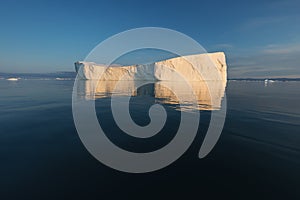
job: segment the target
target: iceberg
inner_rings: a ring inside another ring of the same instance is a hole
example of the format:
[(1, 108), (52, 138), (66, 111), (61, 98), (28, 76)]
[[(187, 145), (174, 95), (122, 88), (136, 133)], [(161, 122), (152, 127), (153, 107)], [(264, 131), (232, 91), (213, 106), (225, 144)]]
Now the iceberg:
[(109, 81), (122, 80), (127, 80), (134, 81), (132, 80), (167, 81), (178, 81), (178, 74), (182, 77), (189, 81), (209, 81), (214, 80), (223, 81), (227, 81), (227, 68), (225, 54), (222, 52), (217, 52), (213, 53), (210, 53), (182, 56), (169, 59), (152, 63), (127, 66), (116, 65), (112, 66), (103, 65), (92, 62), (87, 62), (79, 61), (75, 62), (75, 69), (80, 79)]
[(12, 81), (17, 81), (21, 78), (9, 78), (5, 80)]

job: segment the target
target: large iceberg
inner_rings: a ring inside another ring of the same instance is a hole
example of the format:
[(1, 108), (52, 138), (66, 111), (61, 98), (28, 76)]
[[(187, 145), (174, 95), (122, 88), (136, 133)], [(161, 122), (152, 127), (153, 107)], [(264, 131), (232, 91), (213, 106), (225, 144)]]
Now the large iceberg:
[(85, 62), (79, 61), (75, 63), (75, 68), (79, 78), (89, 80), (101, 80), (105, 81), (124, 80), (147, 80), (156, 81), (154, 80), (163, 81), (178, 81), (178, 74), (186, 80), (191, 81), (209, 81), (214, 80), (223, 81), (227, 81), (227, 68), (225, 56), (224, 52), (218, 52), (214, 53), (210, 53), (182, 56), (165, 60), (147, 64), (142, 64), (127, 66), (110, 66), (98, 64), (91, 62)]

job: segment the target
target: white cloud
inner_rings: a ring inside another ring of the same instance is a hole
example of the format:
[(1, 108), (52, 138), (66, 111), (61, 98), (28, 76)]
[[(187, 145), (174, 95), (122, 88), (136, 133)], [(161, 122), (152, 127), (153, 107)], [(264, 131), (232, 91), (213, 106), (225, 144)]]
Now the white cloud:
[(300, 77), (300, 44), (272, 44), (257, 48), (257, 51), (242, 55), (238, 53), (232, 54), (227, 55), (228, 59), (228, 73), (230, 78), (235, 78), (258, 77), (270, 77), (274, 76), (281, 77), (295, 76)]
[(300, 44), (296, 44), (282, 45), (278, 45), (274, 44), (272, 45), (268, 45), (262, 49), (262, 53), (270, 55), (283, 54), (289, 54), (296, 53), (300, 53)]
[(288, 20), (293, 16), (274, 16), (270, 17), (259, 17), (253, 18), (245, 22), (241, 25), (241, 29), (243, 30), (256, 29), (261, 27), (264, 26), (278, 24), (282, 23)]

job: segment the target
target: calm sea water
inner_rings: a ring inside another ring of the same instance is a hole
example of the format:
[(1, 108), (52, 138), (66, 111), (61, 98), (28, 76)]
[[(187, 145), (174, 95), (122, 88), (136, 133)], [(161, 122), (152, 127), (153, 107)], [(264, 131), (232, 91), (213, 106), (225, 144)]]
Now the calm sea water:
[[(226, 88), (227, 98), (227, 115), (224, 129), (218, 142), (210, 154), (203, 159), (199, 159), (197, 155), (209, 122), (210, 110), (201, 110), (201, 120), (198, 134), (193, 143), (186, 153), (170, 166), (155, 172), (143, 174), (130, 174), (116, 171), (102, 164), (89, 154), (81, 142), (75, 128), (72, 115), (72, 92), (74, 79), (57, 79), (53, 76), (48, 79), (31, 78), (27, 80), (23, 78), (17, 81), (0, 80), (0, 161), (0, 199), (103, 199), (117, 197), (121, 199), (138, 199), (187, 198), (210, 199), (216, 197), (246, 199), (261, 198), (300, 199), (300, 171), (300, 82), (274, 82), (267, 85), (263, 82), (255, 81), (229, 81)], [(161, 101), (166, 107), (168, 114), (168, 120), (164, 129), (166, 134), (157, 136), (148, 140), (134, 140), (121, 134), (113, 121), (110, 109), (110, 95), (104, 95), (96, 100), (96, 108), (100, 123), (110, 139), (116, 144), (126, 149), (139, 152), (149, 151), (160, 148), (173, 138), (177, 130), (180, 113), (176, 104), (172, 104)], [(150, 122), (147, 113), (150, 105), (157, 100), (151, 93), (145, 93), (132, 98), (130, 107), (132, 116), (137, 124), (145, 125)], [(147, 89), (154, 87), (150, 84)]]

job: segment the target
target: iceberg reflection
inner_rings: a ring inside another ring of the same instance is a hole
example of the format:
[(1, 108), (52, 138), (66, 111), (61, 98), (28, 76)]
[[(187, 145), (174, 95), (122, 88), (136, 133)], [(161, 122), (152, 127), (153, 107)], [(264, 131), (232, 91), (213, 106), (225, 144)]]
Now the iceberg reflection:
[[(186, 90), (187, 83), (183, 82), (167, 81), (146, 82), (144, 81), (107, 81), (85, 80), (78, 80), (78, 94), (88, 100), (93, 100), (115, 96), (150, 96), (155, 98), (156, 103), (179, 106), (181, 110), (189, 110), (193, 109), (200, 110), (219, 110), (221, 107), (222, 100), (224, 96), (226, 85), (226, 81), (189, 81), (188, 85), (192, 90)], [(195, 98), (197, 106), (195, 105)], [(141, 85), (144, 86), (137, 87)]]

